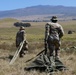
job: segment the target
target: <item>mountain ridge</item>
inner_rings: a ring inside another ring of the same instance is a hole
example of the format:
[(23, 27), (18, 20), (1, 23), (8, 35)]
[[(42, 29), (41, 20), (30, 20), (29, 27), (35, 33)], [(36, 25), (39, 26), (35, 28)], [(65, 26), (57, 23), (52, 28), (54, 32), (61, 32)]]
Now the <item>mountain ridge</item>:
[(12, 18), (11, 17), (17, 18), (30, 16), (35, 15), (45, 15), (49, 14), (47, 15), (59, 14), (63, 14), (62, 18), (63, 17), (66, 17), (64, 16), (69, 17), (67, 16), (71, 17), (75, 17), (76, 15), (76, 7), (73, 7), (69, 6), (71, 7), (67, 6), (69, 7), (60, 5), (55, 6), (49, 5), (36, 5), (38, 6), (34, 6), (23, 8), (13, 10), (1, 11), (0, 12), (0, 18), (4, 18), (8, 17)]

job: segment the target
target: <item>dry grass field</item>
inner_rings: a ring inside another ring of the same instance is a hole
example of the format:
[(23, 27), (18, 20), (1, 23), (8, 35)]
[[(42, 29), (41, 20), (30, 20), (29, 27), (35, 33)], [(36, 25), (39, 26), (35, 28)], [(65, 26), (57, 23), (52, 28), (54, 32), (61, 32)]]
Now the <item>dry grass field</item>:
[[(31, 27), (27, 27), (25, 28), (26, 32), (26, 37), (29, 43), (29, 53), (24, 56), (24, 58), (20, 58), (18, 57), (16, 61), (11, 65), (9, 65), (10, 59), (10, 55), (14, 55), (14, 54), (16, 50), (15, 44), (15, 40), (16, 32), (17, 32), (19, 28), (17, 28), (13, 26), (14, 22), (16, 22), (19, 20), (11, 19), (2, 19), (4, 20), (0, 20), (0, 75), (48, 75), (44, 72), (40, 73), (39, 71), (31, 71), (29, 72), (24, 70), (24, 69), (27, 65), (29, 63), (25, 63), (27, 60), (33, 57), (39, 52), (44, 49), (44, 38), (45, 24), (47, 23), (43, 22), (30, 22), (32, 26)], [(60, 59), (63, 63), (69, 70), (64, 71), (60, 72), (60, 71), (57, 72), (53, 75), (76, 75), (76, 26), (76, 21), (60, 21), (62, 22), (58, 22), (63, 26), (65, 33), (65, 34), (63, 38), (61, 39), (62, 43), (61, 45), (61, 49), (59, 53)], [(69, 30), (75, 31), (73, 34), (66, 34), (68, 33), (68, 29)]]

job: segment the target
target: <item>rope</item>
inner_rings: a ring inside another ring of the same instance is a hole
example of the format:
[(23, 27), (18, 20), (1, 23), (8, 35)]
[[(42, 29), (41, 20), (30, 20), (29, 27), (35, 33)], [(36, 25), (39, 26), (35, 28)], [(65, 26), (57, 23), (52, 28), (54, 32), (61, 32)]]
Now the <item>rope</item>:
[(25, 40), (23, 40), (20, 44), (20, 45), (14, 55), (12, 59), (9, 64), (12, 65), (14, 63), (18, 56), (23, 46)]

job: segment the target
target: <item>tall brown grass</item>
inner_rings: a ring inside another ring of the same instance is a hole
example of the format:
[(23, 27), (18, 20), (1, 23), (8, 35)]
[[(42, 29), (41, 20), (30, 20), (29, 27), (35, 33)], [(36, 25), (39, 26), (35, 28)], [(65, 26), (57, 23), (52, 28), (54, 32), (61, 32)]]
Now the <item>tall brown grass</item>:
[[(20, 58), (18, 57), (16, 61), (11, 65), (9, 65), (10, 60), (9, 56), (11, 55), (15, 55), (14, 54), (17, 48), (15, 46), (15, 37), (16, 33), (18, 30), (19, 29), (15, 27), (14, 28), (13, 23), (17, 21), (10, 21), (10, 24), (7, 20), (5, 21), (1, 20), (3, 21), (0, 21), (0, 75), (48, 75), (44, 72), (40, 73), (40, 72), (35, 70), (33, 71), (25, 71), (24, 68), (29, 64), (24, 62), (28, 61), (27, 60), (31, 58), (36, 56), (36, 54), (37, 54), (42, 50), (44, 49), (44, 38), (45, 24), (47, 23), (43, 22), (39, 22), (35, 23), (34, 22), (30, 22), (32, 26), (29, 28), (25, 28), (27, 36), (26, 37), (29, 43), (29, 53), (24, 56), (24, 58)], [(68, 21), (70, 22), (63, 21), (65, 22), (60, 22), (60, 25), (61, 23), (65, 31), (65, 35), (64, 36), (61, 40), (62, 42), (61, 46), (61, 50), (59, 52), (60, 59), (63, 63), (68, 69), (68, 70), (60, 72), (62, 71), (59, 71), (54, 74), (55, 75), (76, 75), (76, 50), (75, 48), (71, 48), (75, 46), (76, 46), (76, 33), (75, 33), (71, 35), (67, 34), (68, 30), (72, 30), (71, 29), (75, 31), (76, 31), (76, 24), (75, 26), (76, 22), (74, 21)], [(30, 61), (29, 63), (31, 63)]]

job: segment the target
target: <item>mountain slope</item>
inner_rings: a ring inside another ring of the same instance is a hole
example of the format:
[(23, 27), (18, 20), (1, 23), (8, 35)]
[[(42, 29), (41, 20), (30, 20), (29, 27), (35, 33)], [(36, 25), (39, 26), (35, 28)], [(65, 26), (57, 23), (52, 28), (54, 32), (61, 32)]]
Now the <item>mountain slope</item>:
[(37, 5), (39, 6), (34, 6), (25, 8), (12, 10), (6, 11), (0, 11), (0, 18), (11, 17), (20, 17), (25, 16), (38, 15), (52, 14), (63, 14), (65, 16), (76, 16), (76, 7), (69, 7), (61, 6), (57, 6), (43, 5)]

